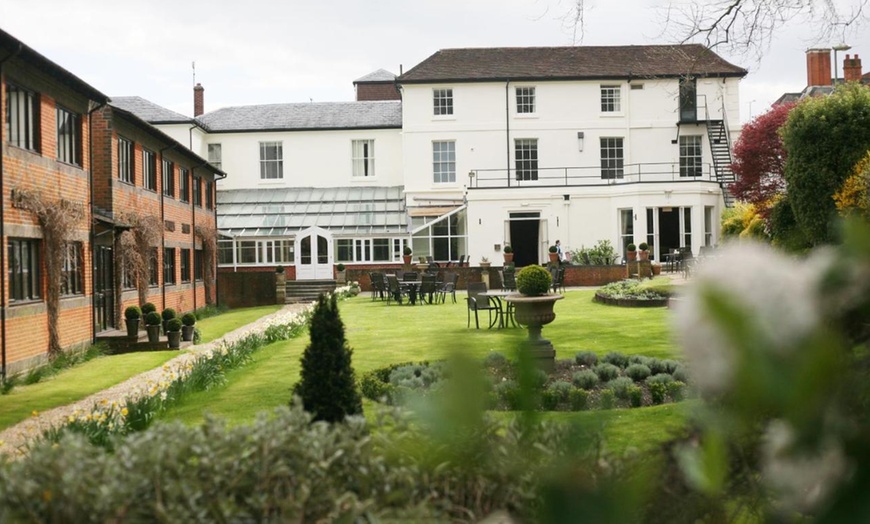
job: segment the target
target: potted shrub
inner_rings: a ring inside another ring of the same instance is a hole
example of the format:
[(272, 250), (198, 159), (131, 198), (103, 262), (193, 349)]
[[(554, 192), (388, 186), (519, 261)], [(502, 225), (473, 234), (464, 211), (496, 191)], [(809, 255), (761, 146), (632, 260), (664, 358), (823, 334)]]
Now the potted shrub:
[(553, 245), (549, 247), (549, 259), (551, 264), (558, 264), (559, 260), (558, 249), (556, 245)]
[(542, 327), (555, 319), (554, 303), (564, 297), (562, 295), (549, 293), (552, 280), (550, 272), (543, 267), (536, 265), (524, 267), (516, 273), (516, 284), (519, 295), (510, 295), (504, 298), (515, 307), (515, 318), (518, 323), (527, 327), (529, 335), (525, 348), (529, 351), (533, 359), (539, 367), (547, 371), (553, 371), (555, 364), (555, 350), (551, 342), (541, 336)]
[(405, 246), (403, 250), (403, 261), (405, 265), (410, 265), (411, 263), (412, 257), (411, 259), (412, 252), (411, 248), (409, 246)]
[(626, 257), (628, 261), (635, 261), (637, 258), (637, 249), (635, 244), (631, 243), (626, 247)]
[(644, 261), (649, 260), (649, 247), (647, 243), (643, 242), (638, 245), (639, 253), (639, 260)]
[(160, 327), (162, 319), (160, 314), (155, 311), (151, 311), (145, 315), (146, 330), (148, 335), (148, 339), (149, 343), (155, 344), (159, 342), (160, 331)]
[(138, 332), (140, 321), (143, 313), (139, 307), (134, 305), (126, 308), (124, 315), (125, 315), (127, 334), (128, 338), (138, 338)]
[(480, 264), (479, 262), (480, 267), (484, 269), (488, 269), (491, 265), (487, 257), (481, 257)]
[(511, 263), (513, 262), (514, 256), (512, 247), (509, 245), (505, 245), (503, 251), (504, 261), (506, 266)]
[(336, 266), (336, 278), (337, 282), (342, 284), (346, 282), (346, 266), (342, 263), (338, 263)]
[(187, 313), (182, 316), (181, 320), (182, 324), (182, 341), (191, 341), (193, 340), (196, 321), (196, 316), (192, 313)]
[(176, 318), (177, 315), (175, 310), (172, 308), (167, 308), (162, 311), (161, 315), (163, 322), (163, 328), (164, 334), (167, 333), (168, 323), (169, 320)]
[(177, 318), (172, 318), (166, 322), (166, 332), (168, 343), (170, 349), (179, 349), (182, 335), (181, 331), (182, 327), (182, 321)]
[(276, 266), (275, 272), (279, 274), (283, 274), (285, 270), (285, 268), (281, 265), (277, 265), (279, 266)]
[(147, 302), (141, 306), (141, 310), (142, 312), (143, 318), (147, 317), (148, 313), (152, 312), (156, 312), (157, 308), (156, 307), (153, 303)]

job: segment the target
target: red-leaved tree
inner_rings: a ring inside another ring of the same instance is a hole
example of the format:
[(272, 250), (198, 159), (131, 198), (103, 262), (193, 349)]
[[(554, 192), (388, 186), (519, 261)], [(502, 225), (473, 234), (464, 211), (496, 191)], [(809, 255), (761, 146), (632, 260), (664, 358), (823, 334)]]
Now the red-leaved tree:
[(765, 113), (760, 115), (744, 126), (740, 136), (734, 145), (734, 160), (732, 168), (736, 176), (736, 182), (731, 185), (732, 194), (738, 199), (752, 204), (765, 217), (774, 197), (785, 192), (785, 179), (783, 175), (786, 157), (781, 138), (778, 132), (787, 119), (789, 113), (796, 103), (789, 103), (775, 106)]

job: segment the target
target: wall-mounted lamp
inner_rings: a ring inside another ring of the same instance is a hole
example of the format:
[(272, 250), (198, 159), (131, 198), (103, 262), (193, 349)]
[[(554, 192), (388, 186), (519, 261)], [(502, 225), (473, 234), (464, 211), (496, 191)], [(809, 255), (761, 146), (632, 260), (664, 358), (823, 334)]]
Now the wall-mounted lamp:
[(570, 194), (563, 194), (563, 200), (566, 201), (570, 201)]
[(578, 146), (578, 151), (582, 152), (584, 148), (584, 132), (577, 132)]

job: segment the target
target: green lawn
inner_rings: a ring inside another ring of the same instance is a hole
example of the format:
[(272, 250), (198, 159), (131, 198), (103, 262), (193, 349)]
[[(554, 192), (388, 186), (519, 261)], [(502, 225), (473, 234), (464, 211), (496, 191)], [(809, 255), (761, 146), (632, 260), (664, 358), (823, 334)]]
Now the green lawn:
[(264, 306), (240, 309), (198, 321), (196, 324), (201, 333), (201, 343), (206, 343), (217, 339), (230, 332), (253, 322), (262, 317), (280, 310), (284, 306), (280, 305), (270, 305)]
[(0, 396), (0, 430), (9, 427), (30, 417), (33, 411), (42, 411), (75, 402), (122, 382), (129, 378), (159, 366), (178, 355), (179, 351), (157, 351), (99, 357), (75, 367), (64, 370), (58, 374), (33, 385), (16, 387), (9, 394)]
[[(395, 362), (443, 359), (457, 350), (480, 358), (492, 350), (510, 353), (526, 333), (521, 329), (494, 330), (466, 328), (466, 309), (461, 295), (457, 304), (408, 306), (388, 305), (379, 301), (372, 302), (367, 294), (339, 303), (349, 343), (354, 350), (353, 364), (357, 374)], [(553, 341), (559, 358), (570, 358), (579, 350), (593, 350), (603, 355), (609, 351), (672, 358), (681, 355), (670, 340), (669, 311), (663, 308), (620, 308), (592, 303), (593, 290), (576, 290), (567, 292), (565, 299), (556, 303), (557, 320), (544, 328), (543, 335)], [(273, 344), (255, 353), (253, 364), (228, 372), (226, 387), (191, 395), (164, 416), (170, 419), (178, 419), (192, 425), (201, 422), (205, 412), (220, 416), (235, 424), (250, 422), (259, 410), (270, 410), (289, 401), (291, 388), (298, 379), (300, 368), (299, 360), (308, 342), (307, 334), (297, 339)], [(613, 446), (623, 449), (643, 436), (651, 436), (652, 440), (664, 438), (668, 430), (681, 424), (685, 414), (680, 406), (667, 405), (651, 408), (605, 412), (552, 414), (555, 419), (593, 418), (606, 425)]]

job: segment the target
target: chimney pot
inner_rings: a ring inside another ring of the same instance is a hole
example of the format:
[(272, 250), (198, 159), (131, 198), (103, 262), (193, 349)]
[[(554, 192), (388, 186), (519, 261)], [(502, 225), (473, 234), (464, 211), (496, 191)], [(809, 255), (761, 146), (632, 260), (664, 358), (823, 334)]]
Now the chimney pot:
[(862, 66), (860, 58), (856, 53), (853, 57), (847, 56), (843, 63), (843, 74), (845, 82), (860, 82), (862, 79)]
[(197, 83), (194, 88), (194, 117), (198, 117), (204, 113), (204, 89), (200, 83)]

